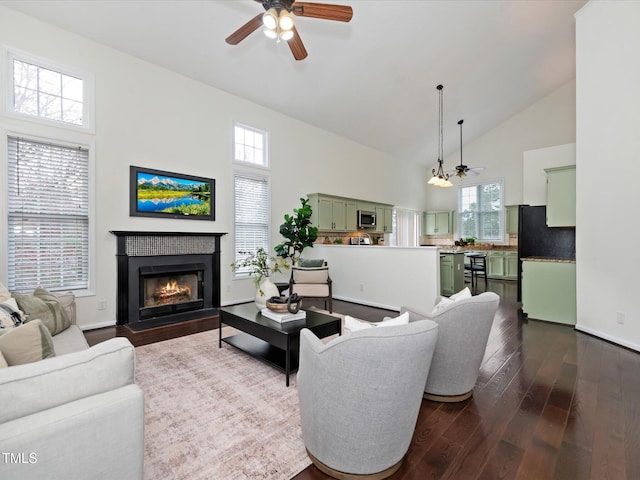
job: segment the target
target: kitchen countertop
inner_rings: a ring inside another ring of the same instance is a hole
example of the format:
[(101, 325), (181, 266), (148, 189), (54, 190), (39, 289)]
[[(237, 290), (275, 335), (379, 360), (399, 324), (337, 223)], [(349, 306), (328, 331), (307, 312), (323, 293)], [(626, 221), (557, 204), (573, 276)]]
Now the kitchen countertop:
[(543, 262), (564, 263), (576, 263), (576, 259), (566, 259), (547, 257), (525, 257), (521, 259), (524, 263), (524, 261), (535, 262)]

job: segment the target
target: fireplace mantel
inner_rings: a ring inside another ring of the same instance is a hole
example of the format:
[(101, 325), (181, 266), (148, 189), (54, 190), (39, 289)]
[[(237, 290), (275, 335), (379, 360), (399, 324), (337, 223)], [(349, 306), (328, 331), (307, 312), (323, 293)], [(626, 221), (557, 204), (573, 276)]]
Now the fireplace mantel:
[[(133, 329), (153, 327), (185, 321), (217, 314), (220, 303), (220, 238), (227, 233), (193, 232), (124, 231), (111, 231), (117, 238), (116, 256), (117, 260), (117, 325), (128, 325)], [(138, 281), (140, 269), (157, 264), (179, 265), (183, 260), (189, 264), (189, 258), (208, 265), (208, 277), (205, 281), (205, 306), (202, 310), (181, 312), (161, 317), (140, 320), (139, 315), (140, 305)]]

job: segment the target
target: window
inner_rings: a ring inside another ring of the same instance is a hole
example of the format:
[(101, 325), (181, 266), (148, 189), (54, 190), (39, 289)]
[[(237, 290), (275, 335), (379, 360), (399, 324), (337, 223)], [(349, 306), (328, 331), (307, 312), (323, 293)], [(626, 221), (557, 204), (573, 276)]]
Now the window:
[(9, 136), (8, 141), (8, 290), (29, 291), (39, 285), (52, 291), (89, 289), (89, 157), (87, 148), (59, 145)]
[(234, 159), (236, 162), (248, 164), (253, 166), (268, 167), (269, 165), (267, 151), (267, 140), (268, 136), (267, 132), (238, 124), (234, 126)]
[(403, 246), (408, 247), (415, 246), (419, 246), (420, 242), (419, 243), (421, 228), (421, 218), (419, 212), (402, 209), (394, 209), (393, 214), (393, 231), (391, 235), (391, 244), (397, 246)]
[(89, 128), (89, 110), (88, 91), (92, 90), (92, 78), (89, 74), (74, 72), (69, 68), (54, 66), (43, 60), (39, 60), (11, 53), (9, 57), (9, 69), (11, 76), (10, 83), (13, 87), (8, 93), (7, 109), (10, 113), (29, 116), (47, 121), (60, 122), (69, 126)]
[[(269, 252), (270, 194), (270, 183), (268, 177), (251, 175), (237, 172), (234, 176), (234, 216), (235, 220), (234, 235), (235, 246), (234, 257), (236, 263), (245, 257), (237, 252), (243, 251), (255, 252), (260, 246)], [(248, 271), (238, 270), (235, 275), (246, 275)]]
[(494, 181), (487, 183), (463, 187), (459, 187), (459, 233), (462, 238), (475, 237), (481, 241), (503, 241), (502, 192), (502, 181)]

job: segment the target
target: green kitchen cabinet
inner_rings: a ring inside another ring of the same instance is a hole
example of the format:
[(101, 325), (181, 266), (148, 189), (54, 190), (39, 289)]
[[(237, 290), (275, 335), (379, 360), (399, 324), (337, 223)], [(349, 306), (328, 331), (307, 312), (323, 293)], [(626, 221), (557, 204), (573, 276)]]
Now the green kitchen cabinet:
[(510, 235), (514, 235), (518, 234), (518, 205), (510, 205), (505, 207), (506, 212), (506, 232)]
[(448, 296), (458, 292), (464, 288), (464, 254), (440, 254), (440, 271), (441, 295)]
[(547, 227), (575, 227), (576, 223), (576, 165), (567, 166), (545, 169), (547, 176)]
[(424, 213), (424, 234), (429, 235), (444, 235), (453, 234), (453, 211), (429, 211)]
[(518, 259), (518, 251), (508, 251), (504, 253), (504, 275), (505, 279), (517, 279)]
[(376, 218), (376, 225), (375, 232), (380, 233), (391, 233), (393, 229), (392, 224), (393, 219), (392, 218), (393, 210), (390, 206), (377, 205), (375, 206)]
[(527, 314), (530, 318), (566, 324), (575, 325), (577, 316), (576, 311), (576, 266), (574, 262), (533, 261), (525, 259), (522, 268), (522, 311)]
[(488, 277), (497, 278), (502, 278), (505, 276), (504, 259), (504, 251), (488, 251), (487, 254), (486, 263), (487, 273)]
[(315, 194), (310, 194), (309, 198), (312, 211), (311, 221), (313, 225), (317, 226), (319, 231), (340, 232), (357, 231), (357, 222), (356, 203), (343, 198), (327, 196)]

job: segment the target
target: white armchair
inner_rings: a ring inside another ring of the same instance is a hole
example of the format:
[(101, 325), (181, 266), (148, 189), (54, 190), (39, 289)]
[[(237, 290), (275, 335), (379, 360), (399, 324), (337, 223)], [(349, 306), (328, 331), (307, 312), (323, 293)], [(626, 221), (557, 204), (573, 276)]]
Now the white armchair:
[(324, 265), (319, 267), (306, 267), (292, 266), (289, 288), (290, 295), (295, 293), (304, 298), (317, 298), (324, 299), (324, 305), (326, 310), (328, 305), (328, 311), (332, 313), (332, 283), (326, 261)]
[(438, 341), (433, 357), (424, 395), (426, 399), (443, 402), (459, 402), (471, 397), (479, 374), (479, 369), (484, 356), (490, 332), (500, 299), (498, 295), (492, 292), (486, 292), (468, 299), (460, 300), (434, 313), (421, 313), (403, 306), (400, 313), (409, 312), (410, 322), (428, 319), (437, 323), (439, 327)]
[(422, 399), (423, 392), (438, 333), (438, 327), (434, 322), (426, 320), (407, 324), (364, 329), (339, 337), (324, 345), (310, 330), (302, 329), (300, 339), (300, 358), (297, 379), (303, 439), (310, 459), (324, 473), (339, 479), (386, 478), (399, 469), (412, 439)]

